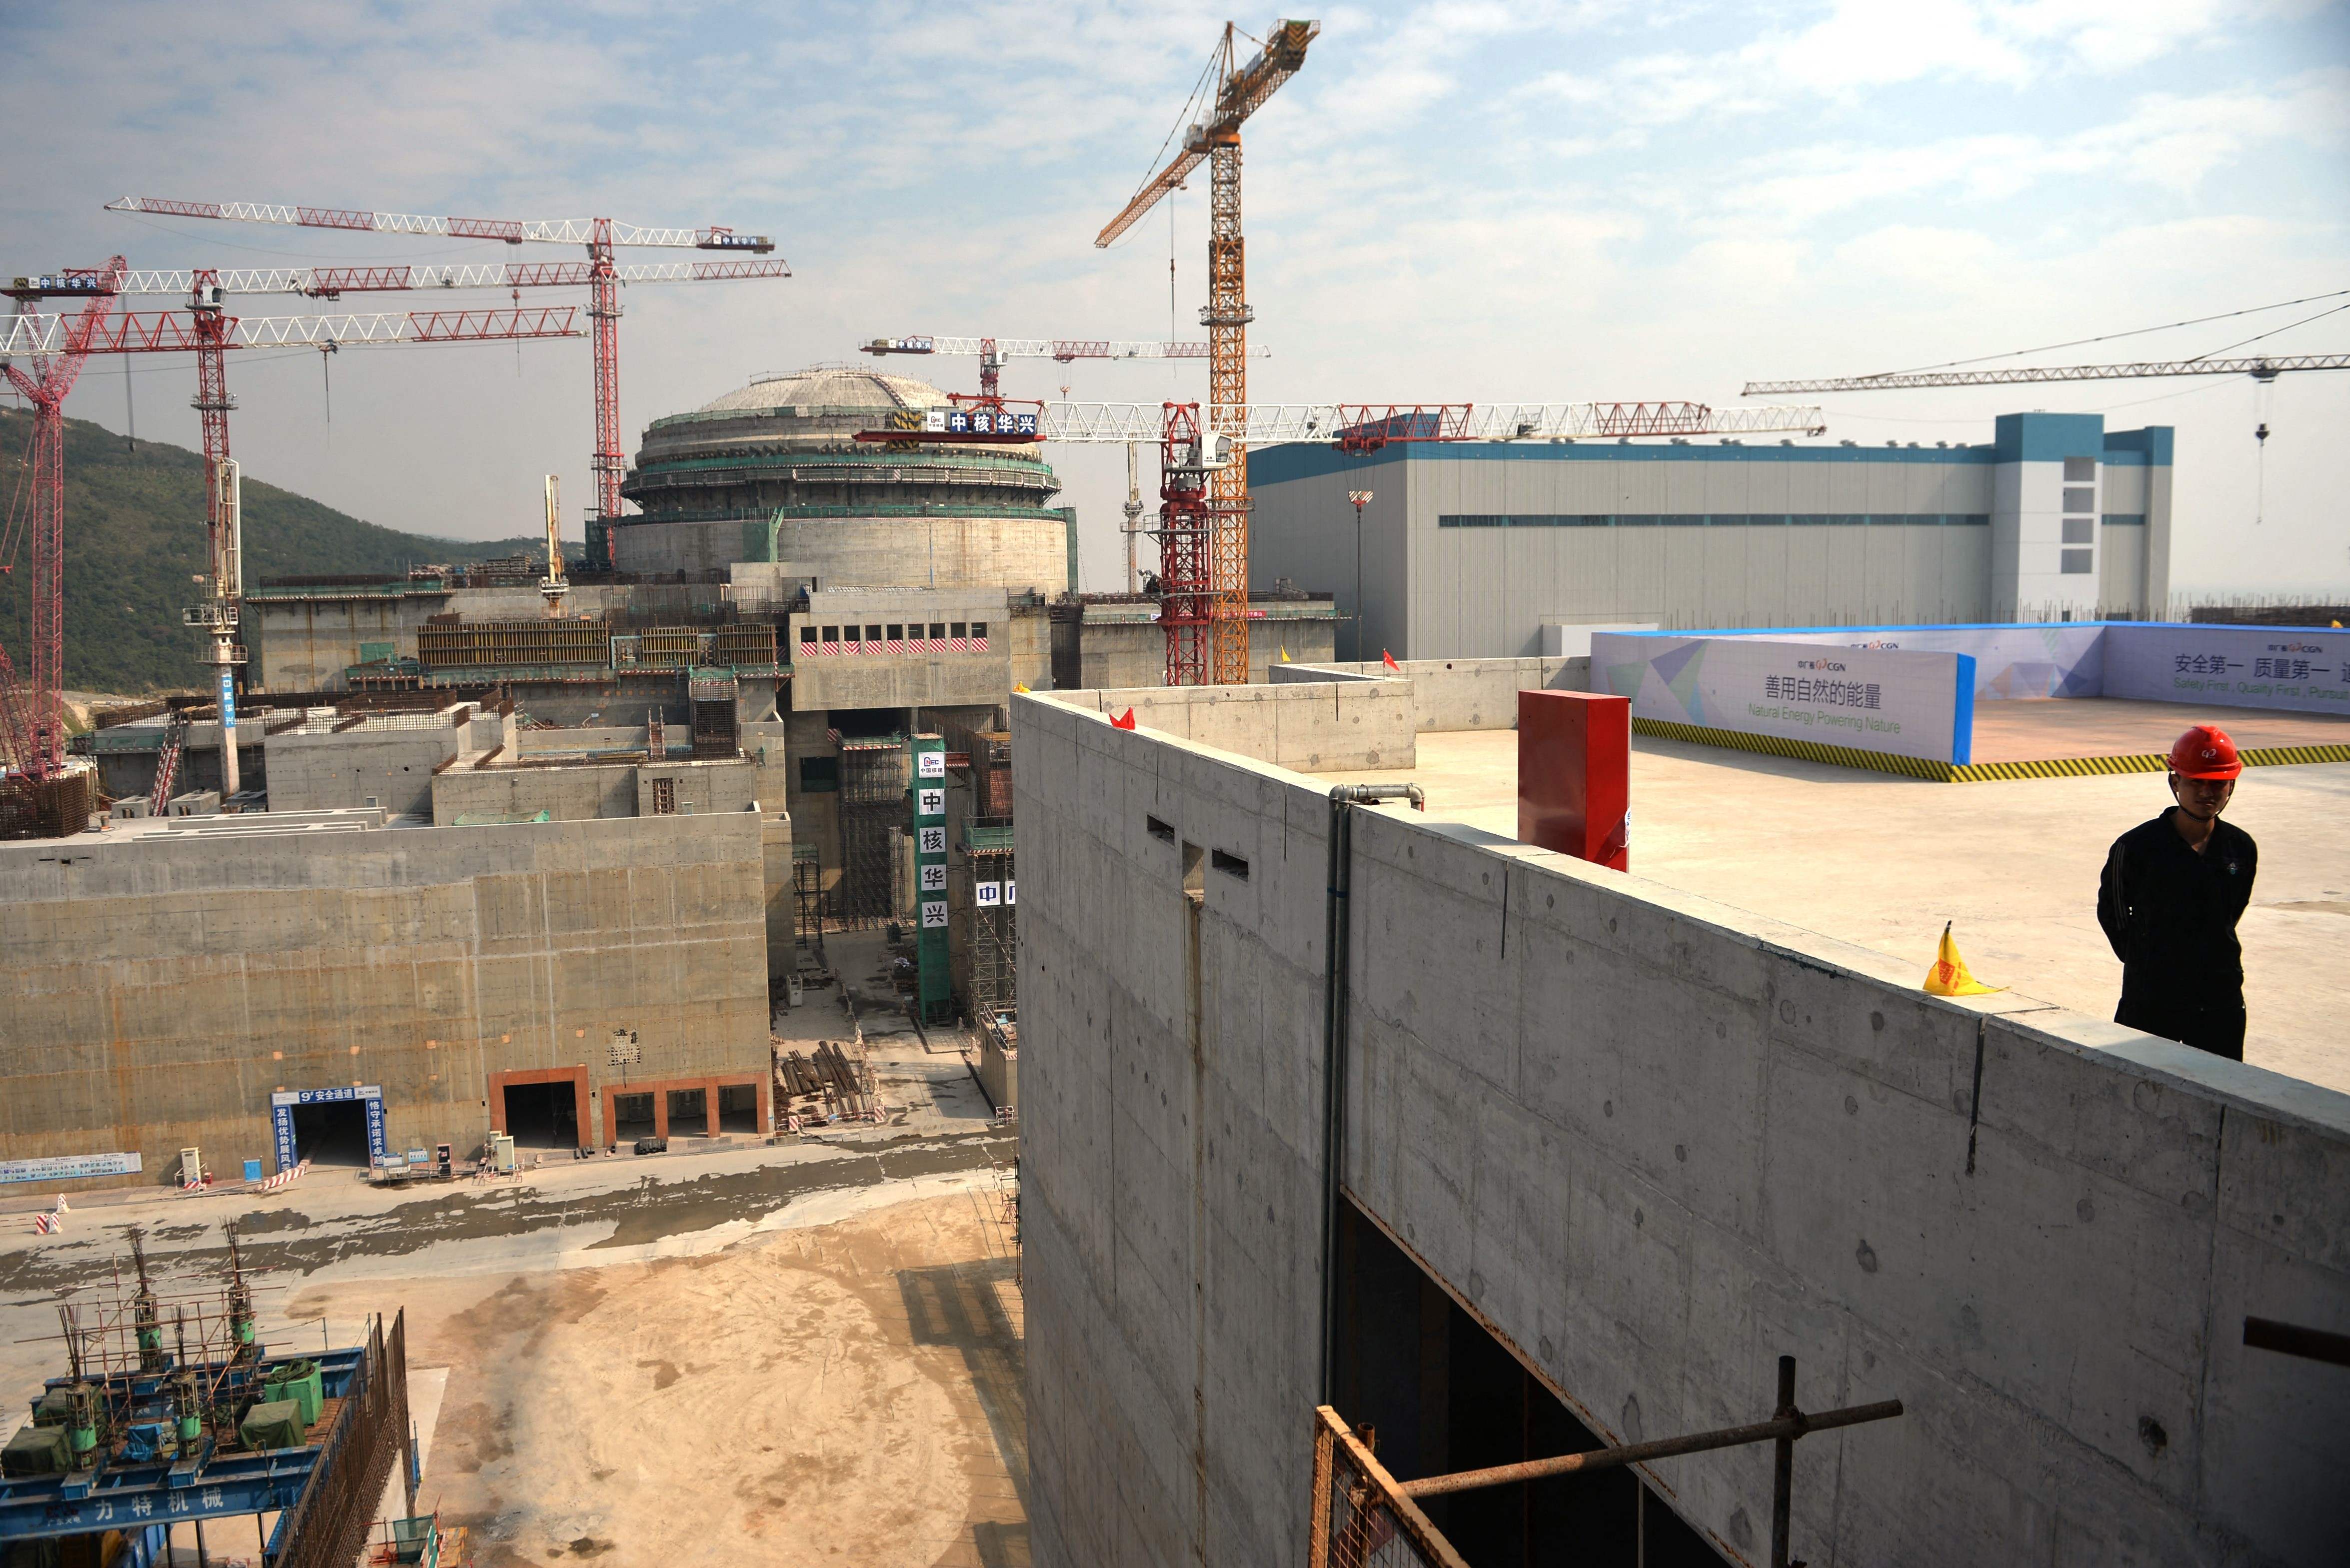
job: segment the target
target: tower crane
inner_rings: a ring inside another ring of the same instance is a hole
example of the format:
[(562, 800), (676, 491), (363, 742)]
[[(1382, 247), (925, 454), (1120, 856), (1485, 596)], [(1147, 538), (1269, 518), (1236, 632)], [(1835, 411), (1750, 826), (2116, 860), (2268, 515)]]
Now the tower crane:
[(2098, 365), (1893, 373), (1856, 377), (1746, 382), (1742, 396), (1753, 396), (1937, 388), (2207, 375), (2246, 375), (2264, 384), (2289, 371), (2350, 369), (2350, 353), (2132, 362)]
[[(1239, 62), (1238, 30), (1227, 22), (1210, 67), (1214, 99), (1208, 118), (1183, 130), (1180, 148), (1172, 160), (1147, 180), (1094, 241), (1097, 248), (1111, 244), (1204, 161), (1211, 164), (1208, 271), (1209, 300), (1200, 317), (1209, 330), (1210, 389), (1206, 426), (1226, 449), (1222, 465), (1208, 470), (1208, 487), (1198, 503), (1170, 495), (1162, 513), (1162, 579), (1169, 583), (1170, 684), (1243, 683), (1250, 678), (1247, 627), (1246, 328), (1252, 316), (1246, 298), (1241, 195), (1242, 124), (1301, 67), (1319, 22), (1277, 19), (1255, 56)], [(1202, 444), (1180, 439), (1172, 406), (1160, 436), (1163, 455)]]
[[(204, 662), (213, 668), (223, 728), (223, 795), (235, 794), (241, 783), (235, 745), (234, 671), (246, 659), (237, 633), (243, 583), (241, 552), (241, 475), (230, 454), (227, 416), (235, 405), (226, 388), (225, 358), (230, 349), (301, 345), (325, 348), (578, 337), (577, 306), (430, 311), (243, 319), (226, 314), (214, 272), (194, 271), (187, 310), (110, 315), (111, 295), (98, 295), (70, 324), (62, 317), (24, 311), (26, 291), (17, 289), (20, 309), (0, 332), (0, 359), (22, 354), (44, 362), (42, 380), (56, 382), (59, 365), (97, 354), (193, 353), (199, 387), (193, 404), (201, 415), (207, 506), (203, 603), (182, 610), (183, 624), (201, 634)], [(61, 670), (61, 565), (62, 466), (54, 457), (47, 469), (52, 535), (59, 540), (48, 560), (47, 576), (36, 583), (36, 621), (40, 626), (43, 582), (47, 582), (47, 669)], [(7, 374), (22, 388), (35, 380), (11, 364)], [(50, 675), (51, 711), (55, 711), (56, 675)], [(54, 748), (62, 756), (61, 732)]]
[[(532, 284), (584, 283), (588, 288), (594, 367), (595, 444), (591, 462), (596, 496), (588, 531), (588, 565), (606, 570), (611, 566), (610, 530), (622, 514), (621, 485), (626, 468), (619, 419), (618, 348), (619, 288), (624, 279), (613, 258), (617, 247), (668, 247), (764, 257), (775, 248), (771, 238), (723, 227), (649, 227), (619, 223), (609, 219), (515, 220), (451, 217), (266, 203), (192, 202), (126, 196), (106, 204), (109, 210), (182, 217), (410, 235), (584, 246), (588, 260), (564, 266), (501, 268), (508, 276), (469, 283), (431, 282), (421, 286), (524, 286), (516, 273)], [(640, 279), (644, 281), (683, 282), (791, 275), (786, 263), (778, 258), (764, 262), (740, 260), (689, 267), (686, 275)], [(334, 292), (369, 286), (350, 275), (411, 273), (407, 284), (378, 283), (379, 287), (418, 286), (411, 269), (324, 269), (341, 277)], [(468, 269), (417, 269), (425, 272), (463, 272)]]
[[(5, 788), (36, 793), (63, 772), (65, 739), (62, 702), (63, 406), (112, 311), (126, 260), (116, 255), (104, 267), (82, 270), (79, 292), (88, 301), (74, 317), (53, 317), (53, 348), (28, 370), (0, 357), (8, 382), (31, 403), (35, 418), (0, 545), (0, 572), (13, 573), (16, 550), (29, 543), (30, 570), (26, 679), (20, 680), (4, 649), (0, 649), (0, 742), (10, 763)], [(17, 320), (22, 322), (26, 301), (19, 300)]]
[[(1325, 404), (1246, 405), (1228, 410), (1224, 431), (1203, 425), (1198, 403), (1137, 404), (1042, 402), (951, 394), (948, 408), (894, 410), (884, 428), (857, 432), (856, 440), (909, 448), (929, 443), (1123, 442), (1128, 447), (1128, 569), (1130, 592), (1136, 573), (1131, 543), (1142, 511), (1133, 457), (1137, 442), (1157, 441), (1161, 454), (1159, 620), (1167, 637), (1166, 684), (1200, 684), (1201, 654), (1199, 628), (1217, 624), (1222, 612), (1198, 572), (1200, 520), (1210, 514), (1210, 486), (1233, 462), (1236, 446), (1289, 441), (1334, 443), (1348, 452), (1370, 452), (1392, 442), (1605, 439), (1796, 431), (1817, 435), (1826, 428), (1818, 408), (1746, 407), (1717, 410), (1694, 402), (1527, 404)], [(1245, 602), (1230, 618), (1246, 642)]]
[[(1140, 359), (1207, 359), (1211, 346), (1205, 341), (1166, 342), (913, 335), (871, 339), (861, 345), (859, 350), (872, 356), (906, 355), (977, 356), (981, 360), (981, 397), (1000, 395), (999, 376), (1005, 359), (1016, 358), (1051, 358), (1065, 365), (1081, 359), (1121, 360)], [(1261, 358), (1269, 351), (1260, 347), (1252, 351)]]

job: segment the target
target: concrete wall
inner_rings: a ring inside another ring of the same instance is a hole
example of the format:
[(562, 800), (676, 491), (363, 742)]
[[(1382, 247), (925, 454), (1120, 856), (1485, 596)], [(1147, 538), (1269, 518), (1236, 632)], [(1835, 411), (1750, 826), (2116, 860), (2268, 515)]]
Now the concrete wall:
[[(1164, 685), (1167, 632), (1154, 620), (1123, 622), (1090, 620), (1075, 625), (1061, 623), (1057, 635), (1076, 637), (1077, 686), (1087, 690)], [(1326, 663), (1335, 654), (1336, 622), (1325, 617), (1270, 617), (1249, 622), (1251, 670), (1253, 680), (1272, 680), (1275, 671), (1296, 664)]]
[(340, 733), (281, 733), (265, 739), (270, 806), (274, 812), (359, 807), (372, 798), (386, 813), (432, 815), (434, 769), (472, 743), (468, 732), (443, 722), (429, 729), (378, 730), (357, 729)]
[[(1156, 687), (1053, 694), (1049, 701), (1104, 715), (1122, 715), (1131, 709), (1139, 726), (1244, 755), (1268, 755), (1286, 766), (1338, 770), (1409, 767), (1416, 753), (1410, 688), (1399, 681), (1347, 681), (1320, 684), (1170, 688)], [(1014, 799), (1021, 799), (1018, 776), (1015, 773)]]
[[(432, 779), (432, 807), (435, 826), (454, 826), (459, 817), (497, 816), (518, 821), (546, 810), (555, 822), (653, 815), (650, 780), (671, 780), (676, 811), (687, 815), (745, 812), (756, 802), (762, 770), (744, 758), (709, 761), (544, 763), (526, 766), (452, 767)], [(780, 797), (773, 809), (784, 809)]]
[[(1796, 1355), (1807, 1407), (1899, 1397), (1904, 1417), (1798, 1447), (1794, 1550), (1815, 1563), (2329, 1563), (2350, 1534), (2339, 1457), (2350, 1449), (2350, 1378), (2241, 1345), (2246, 1314), (2350, 1332), (2350, 1099), (2011, 995), (1950, 1002), (1922, 994), (1913, 968), (1769, 920), (1396, 808), (1357, 817), (1347, 1187), (1606, 1441), (1725, 1426), (1768, 1411), (1775, 1355)], [(1316, 1355), (1327, 800), (1323, 784), (1145, 731), (1123, 733), (1070, 702), (1014, 700), (1023, 905), (1024, 1200), (1034, 1548), (1039, 1564), (1304, 1562)], [(1758, 1447), (1655, 1466), (1659, 1495), (1735, 1563), (1766, 1560), (1771, 1455)], [(1185, 845), (1240, 857), (1249, 874), (1206, 868), (1195, 928), (1182, 895)]]
[(609, 1031), (636, 1029), (644, 1048), (639, 1080), (766, 1069), (768, 1013), (760, 821), (741, 814), (503, 827), (386, 829), (279, 838), (155, 831), (121, 838), (5, 846), (0, 857), (0, 1144), (13, 1158), (139, 1150), (151, 1183), (191, 1145), (226, 1175), (249, 1157), (271, 1166), (270, 1095), (276, 1090), (380, 1084), (395, 1146), (478, 1145), (487, 1128), (490, 1074), (582, 1066), (600, 1095)]
[(1379, 662), (1277, 667), (1269, 673), (1276, 684), (1339, 680), (1390, 680), (1406, 685), (1409, 691), (1415, 732), (1510, 729), (1516, 725), (1516, 693), (1522, 690), (1588, 690), (1588, 659), (1533, 658), (1399, 661), (1398, 671), (1391, 673)]
[(752, 557), (752, 548), (773, 549), (772, 559), (799, 564), (827, 587), (1001, 587), (1052, 593), (1065, 589), (1066, 575), (1066, 523), (1056, 514), (1033, 518), (958, 517), (783, 517), (775, 528), (772, 545), (746, 545), (745, 524), (740, 521), (697, 523), (634, 520), (612, 532), (616, 564), (622, 571), (658, 572), (716, 570)]

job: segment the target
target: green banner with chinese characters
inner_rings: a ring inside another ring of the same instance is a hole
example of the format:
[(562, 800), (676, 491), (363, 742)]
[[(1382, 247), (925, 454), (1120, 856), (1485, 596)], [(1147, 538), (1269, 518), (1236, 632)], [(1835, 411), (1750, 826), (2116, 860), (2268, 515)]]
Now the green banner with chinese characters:
[(918, 916), (917, 938), (918, 1007), (923, 1022), (941, 1021), (951, 1013), (949, 940), (945, 749), (941, 736), (917, 735), (909, 740)]

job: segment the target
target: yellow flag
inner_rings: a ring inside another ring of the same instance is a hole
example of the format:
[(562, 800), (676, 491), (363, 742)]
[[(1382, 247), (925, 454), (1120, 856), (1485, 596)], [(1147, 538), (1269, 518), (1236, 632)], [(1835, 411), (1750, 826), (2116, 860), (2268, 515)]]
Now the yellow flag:
[(1014, 691), (1017, 693), (1031, 694), (1031, 688), (1024, 682), (1016, 682)]
[(1941, 996), (1960, 996), (1992, 993), (2006, 989), (1983, 984), (1973, 979), (1954, 940), (1950, 922), (1947, 922), (1939, 942), (1937, 957), (1922, 984), (1926, 993)]
[(1291, 661), (1285, 649), (1285, 645), (1282, 645), (1280, 651), (1279, 661), (1284, 663)]

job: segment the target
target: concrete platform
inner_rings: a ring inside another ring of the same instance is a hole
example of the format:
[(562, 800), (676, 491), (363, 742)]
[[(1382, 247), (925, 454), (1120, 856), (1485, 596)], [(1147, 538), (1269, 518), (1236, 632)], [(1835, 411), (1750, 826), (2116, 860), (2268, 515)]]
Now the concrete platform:
[(2199, 722), (2222, 728), (2243, 749), (2296, 748), (2350, 743), (2350, 719), (2334, 716), (2138, 701), (2104, 697), (1987, 701), (1974, 708), (1972, 761), (1981, 763), (2166, 753), (2181, 732)]
[[(1633, 738), (1631, 864), (1634, 874), (1914, 961), (1921, 981), (1947, 919), (1979, 979), (2095, 1016), (2111, 1017), (2121, 975), (2094, 914), (2099, 871), (2113, 838), (2171, 804), (2162, 777), (2144, 774), (1946, 784), (1637, 735)], [(2338, 961), (2350, 929), (2350, 763), (2251, 769), (2228, 814), (2260, 843), (2262, 867), (2242, 926), (2250, 1023), (2247, 1061), (2338, 1090), (2350, 1091), (2350, 983)], [(1515, 836), (1515, 732), (1422, 732), (1412, 770), (1326, 774), (1332, 782), (1419, 782), (1432, 815)], [(2116, 702), (2094, 707), (2147, 710), (2114, 722), (2154, 724), (2168, 742), (2198, 710)], [(2000, 705), (2038, 711), (2054, 702)]]

